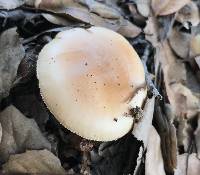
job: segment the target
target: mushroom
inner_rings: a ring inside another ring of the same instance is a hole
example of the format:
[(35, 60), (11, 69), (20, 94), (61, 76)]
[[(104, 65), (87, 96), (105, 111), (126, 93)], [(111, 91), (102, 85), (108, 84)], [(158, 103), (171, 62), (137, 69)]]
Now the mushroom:
[(100, 27), (92, 27), (88, 29), (76, 28), (58, 33), (55, 38), (42, 49), (39, 55), (37, 63), (37, 74), (41, 95), (47, 107), (55, 117), (61, 124), (72, 132), (86, 139), (98, 141), (110, 141), (118, 139), (128, 133), (131, 129), (135, 120), (130, 114), (130, 109), (137, 107), (141, 107), (146, 97), (147, 92), (144, 69), (141, 60), (135, 51), (126, 39), (119, 34), (108, 29)]

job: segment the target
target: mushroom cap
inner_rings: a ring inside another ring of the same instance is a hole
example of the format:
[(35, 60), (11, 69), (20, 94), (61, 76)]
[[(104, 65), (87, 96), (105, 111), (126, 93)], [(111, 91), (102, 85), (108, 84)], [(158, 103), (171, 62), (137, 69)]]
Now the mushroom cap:
[(100, 27), (92, 27), (88, 29), (76, 28), (58, 33), (55, 38), (43, 48), (39, 55), (37, 63), (37, 76), (39, 80), (39, 85), (41, 94), (44, 101), (50, 111), (63, 126), (80, 136), (87, 139), (99, 141), (109, 141), (118, 139), (128, 133), (132, 127), (134, 118), (129, 115), (130, 108), (137, 107), (141, 107), (147, 94), (143, 64), (135, 51), (126, 39), (119, 34), (108, 29)]

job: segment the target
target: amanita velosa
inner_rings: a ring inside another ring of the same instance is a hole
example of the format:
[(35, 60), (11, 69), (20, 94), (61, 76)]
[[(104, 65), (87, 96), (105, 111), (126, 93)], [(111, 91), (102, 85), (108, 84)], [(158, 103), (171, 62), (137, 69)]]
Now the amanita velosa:
[(134, 120), (130, 113), (131, 108), (141, 107), (146, 97), (147, 92), (144, 69), (139, 57), (135, 51), (129, 43), (124, 37), (117, 33), (108, 29), (100, 27), (92, 27), (88, 29), (76, 28), (58, 33), (54, 39), (43, 48), (39, 55), (37, 63), (37, 76), (39, 80), (40, 91), (43, 99), (48, 108), (58, 121), (65, 127), (71, 131), (84, 138), (97, 141), (110, 141), (115, 140), (125, 135), (131, 130)]

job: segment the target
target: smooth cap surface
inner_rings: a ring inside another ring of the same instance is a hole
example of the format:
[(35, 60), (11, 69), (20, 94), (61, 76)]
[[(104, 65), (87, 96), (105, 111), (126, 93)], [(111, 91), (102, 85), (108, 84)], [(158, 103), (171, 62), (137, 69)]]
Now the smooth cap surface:
[(49, 43), (40, 52), (37, 64), (37, 76), (39, 80), (39, 85), (42, 97), (48, 108), (61, 124), (71, 131), (87, 139), (99, 141), (109, 141), (118, 139), (128, 133), (132, 127), (133, 122), (133, 118), (129, 115), (129, 111), (131, 107), (141, 106), (146, 96), (145, 76), (143, 66), (137, 54), (127, 40), (120, 35), (110, 30), (99, 27), (92, 27), (88, 29), (76, 28), (61, 32)]

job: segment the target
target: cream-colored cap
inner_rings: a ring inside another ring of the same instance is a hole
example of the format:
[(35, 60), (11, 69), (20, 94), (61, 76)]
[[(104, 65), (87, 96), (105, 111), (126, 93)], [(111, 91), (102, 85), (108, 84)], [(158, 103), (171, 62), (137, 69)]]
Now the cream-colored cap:
[(39, 85), (42, 97), (48, 108), (60, 123), (68, 129), (82, 137), (87, 139), (99, 141), (109, 141), (118, 139), (128, 133), (132, 127), (133, 123), (133, 118), (129, 114), (129, 109), (137, 106), (141, 107), (147, 93), (146, 88), (144, 69), (141, 61), (136, 52), (125, 38), (119, 34), (108, 29), (100, 27), (92, 27), (88, 29), (76, 28), (58, 33), (56, 37), (42, 49), (39, 55), (37, 66), (37, 76), (39, 80)]

